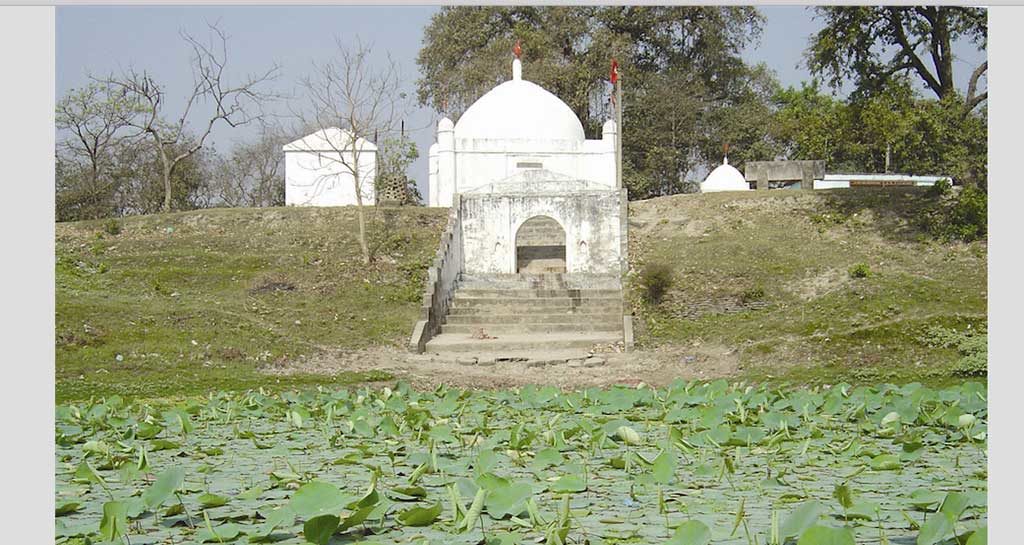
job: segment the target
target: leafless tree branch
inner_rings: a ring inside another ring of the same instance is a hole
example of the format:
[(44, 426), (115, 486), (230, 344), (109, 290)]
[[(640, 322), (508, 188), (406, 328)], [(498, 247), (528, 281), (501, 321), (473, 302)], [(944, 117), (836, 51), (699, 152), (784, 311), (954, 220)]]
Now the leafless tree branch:
[[(366, 240), (363, 198), (369, 192), (368, 181), (363, 179), (360, 157), (364, 149), (363, 143), (386, 137), (396, 132), (402, 119), (411, 109), (411, 101), (402, 89), (403, 82), (397, 62), (388, 54), (385, 61), (379, 64), (371, 61), (372, 47), (357, 37), (354, 45), (348, 47), (336, 37), (337, 54), (334, 60), (321, 64), (314, 63), (314, 73), (302, 79), (308, 102), (306, 111), (298, 114), (306, 127), (312, 127), (322, 138), (326, 149), (309, 149), (305, 151), (316, 152), (326, 164), (324, 168), (325, 174), (318, 178), (318, 183), (329, 183), (338, 179), (338, 167), (352, 178), (358, 212), (359, 226), (359, 239), (364, 262), (369, 263), (371, 257)], [(330, 138), (330, 129), (340, 129), (344, 134), (343, 138)]]
[[(238, 83), (232, 85), (226, 72), (228, 61), (228, 37), (217, 24), (209, 24), (209, 43), (204, 43), (184, 31), (180, 34), (192, 49), (191, 64), (194, 84), (185, 100), (182, 113), (174, 123), (164, 121), (165, 92), (163, 87), (146, 72), (139, 73), (131, 67), (118, 76), (113, 74), (99, 81), (120, 89), (124, 96), (130, 99), (134, 106), (130, 124), (151, 137), (160, 160), (165, 188), (164, 211), (170, 210), (172, 197), (171, 176), (179, 164), (202, 149), (217, 123), (222, 122), (231, 127), (246, 125), (263, 118), (262, 104), (277, 98), (274, 94), (264, 91), (264, 87), (277, 78), (280, 69), (275, 65), (260, 73), (247, 75)], [(189, 125), (195, 107), (201, 103), (211, 103), (214, 111), (198, 125), (202, 128), (192, 145), (177, 153), (169, 152), (182, 138)]]

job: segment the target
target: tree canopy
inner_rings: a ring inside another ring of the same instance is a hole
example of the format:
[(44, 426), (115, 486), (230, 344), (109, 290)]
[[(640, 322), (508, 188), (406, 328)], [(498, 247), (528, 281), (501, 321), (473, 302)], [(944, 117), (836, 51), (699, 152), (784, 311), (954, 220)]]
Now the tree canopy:
[[(750, 142), (764, 140), (760, 134), (750, 135), (750, 127), (733, 127), (735, 134), (728, 133), (740, 109), (756, 110), (750, 101), (770, 94), (775, 80), (763, 69), (750, 69), (739, 56), (745, 46), (758, 38), (764, 20), (755, 8), (690, 6), (652, 7), (625, 6), (525, 7), (451, 7), (442, 9), (429, 23), (418, 59), (422, 77), (418, 83), (419, 103), (454, 118), (492, 87), (508, 79), (511, 45), (519, 38), (523, 47), (524, 77), (552, 91), (574, 109), (589, 137), (597, 137), (602, 122), (610, 116), (609, 60), (617, 58), (624, 87), (624, 124), (635, 129), (624, 133), (624, 176), (632, 199), (679, 192), (686, 174), (698, 165), (720, 162), (722, 139), (746, 137)], [(749, 154), (752, 149), (736, 145)]]
[(771, 134), (786, 157), (793, 159), (824, 159), (830, 172), (891, 172), (946, 175), (965, 183), (985, 186), (987, 177), (986, 108), (965, 114), (958, 96), (953, 96), (940, 100), (923, 98), (915, 91), (907, 78), (892, 79), (888, 86), (869, 97), (844, 100), (822, 93), (817, 83), (805, 84), (802, 88), (781, 90), (775, 97)]
[[(859, 94), (868, 94), (882, 90), (895, 78), (915, 77), (940, 100), (959, 94), (954, 78), (954, 43), (964, 38), (982, 51), (987, 48), (987, 13), (984, 8), (957, 6), (853, 6), (835, 7), (815, 7), (817, 15), (825, 22), (824, 28), (812, 37), (808, 55), (808, 65), (813, 73), (827, 77), (830, 84), (837, 87), (845, 80), (852, 80)], [(967, 110), (972, 110), (987, 98), (987, 91), (979, 90), (979, 81), (987, 71), (987, 61), (974, 67), (962, 100)]]

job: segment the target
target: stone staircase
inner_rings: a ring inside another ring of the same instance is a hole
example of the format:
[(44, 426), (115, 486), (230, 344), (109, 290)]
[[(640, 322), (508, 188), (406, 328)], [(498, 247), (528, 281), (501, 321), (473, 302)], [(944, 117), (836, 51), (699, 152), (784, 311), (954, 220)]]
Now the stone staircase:
[(510, 355), (567, 350), (587, 351), (598, 345), (624, 343), (624, 324), (621, 286), (618, 277), (574, 274), (509, 274), (471, 277), (463, 274), (458, 281), (453, 299), (438, 334), (426, 343), (426, 352), (433, 354), (490, 354), (501, 353)]

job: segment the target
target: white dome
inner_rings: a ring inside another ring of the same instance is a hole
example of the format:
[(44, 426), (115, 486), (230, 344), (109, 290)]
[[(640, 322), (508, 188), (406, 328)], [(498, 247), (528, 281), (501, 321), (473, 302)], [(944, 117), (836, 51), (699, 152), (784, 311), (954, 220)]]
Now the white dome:
[(583, 141), (585, 136), (582, 124), (572, 110), (556, 96), (534, 83), (516, 78), (499, 85), (474, 102), (462, 115), (455, 126), (455, 138), (494, 139), (572, 140)]
[(743, 174), (729, 164), (727, 158), (723, 160), (723, 164), (714, 169), (701, 184), (701, 192), (740, 191), (746, 191), (750, 189), (748, 184)]

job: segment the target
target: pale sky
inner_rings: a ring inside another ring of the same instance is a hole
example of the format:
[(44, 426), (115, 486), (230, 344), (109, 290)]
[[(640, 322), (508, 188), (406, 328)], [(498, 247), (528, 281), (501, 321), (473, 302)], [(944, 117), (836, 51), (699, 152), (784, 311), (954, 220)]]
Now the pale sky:
[[(273, 87), (278, 93), (294, 95), (292, 107), (302, 107), (300, 78), (312, 71), (312, 63), (326, 61), (335, 49), (335, 36), (346, 42), (357, 36), (374, 45), (375, 54), (388, 50), (399, 65), (409, 93), (414, 94), (418, 72), (415, 59), (422, 44), (423, 30), (439, 6), (181, 6), (156, 7), (142, 6), (58, 6), (56, 20), (56, 91), (59, 98), (69, 89), (87, 83), (87, 74), (101, 75), (130, 66), (148, 71), (165, 84), (171, 105), (179, 111), (192, 80), (189, 64), (189, 49), (178, 33), (183, 29), (204, 38), (207, 23), (218, 22), (229, 37), (229, 73), (240, 75), (259, 72), (275, 62), (282, 70)], [(798, 86), (810, 77), (802, 61), (809, 37), (821, 27), (808, 7), (764, 6), (759, 9), (767, 17), (760, 42), (743, 53), (747, 62), (763, 62), (774, 70), (783, 86)], [(422, 195), (426, 195), (426, 151), (433, 142), (434, 112), (419, 108), (411, 113), (406, 123), (422, 157), (411, 166), (409, 174), (417, 181)], [(221, 153), (229, 150), (235, 142), (253, 138), (253, 128), (232, 129), (221, 124), (212, 133), (213, 144)], [(970, 71), (986, 57), (968, 45), (958, 47), (957, 80), (963, 88)], [(291, 108), (283, 100), (272, 109), (286, 115)]]

